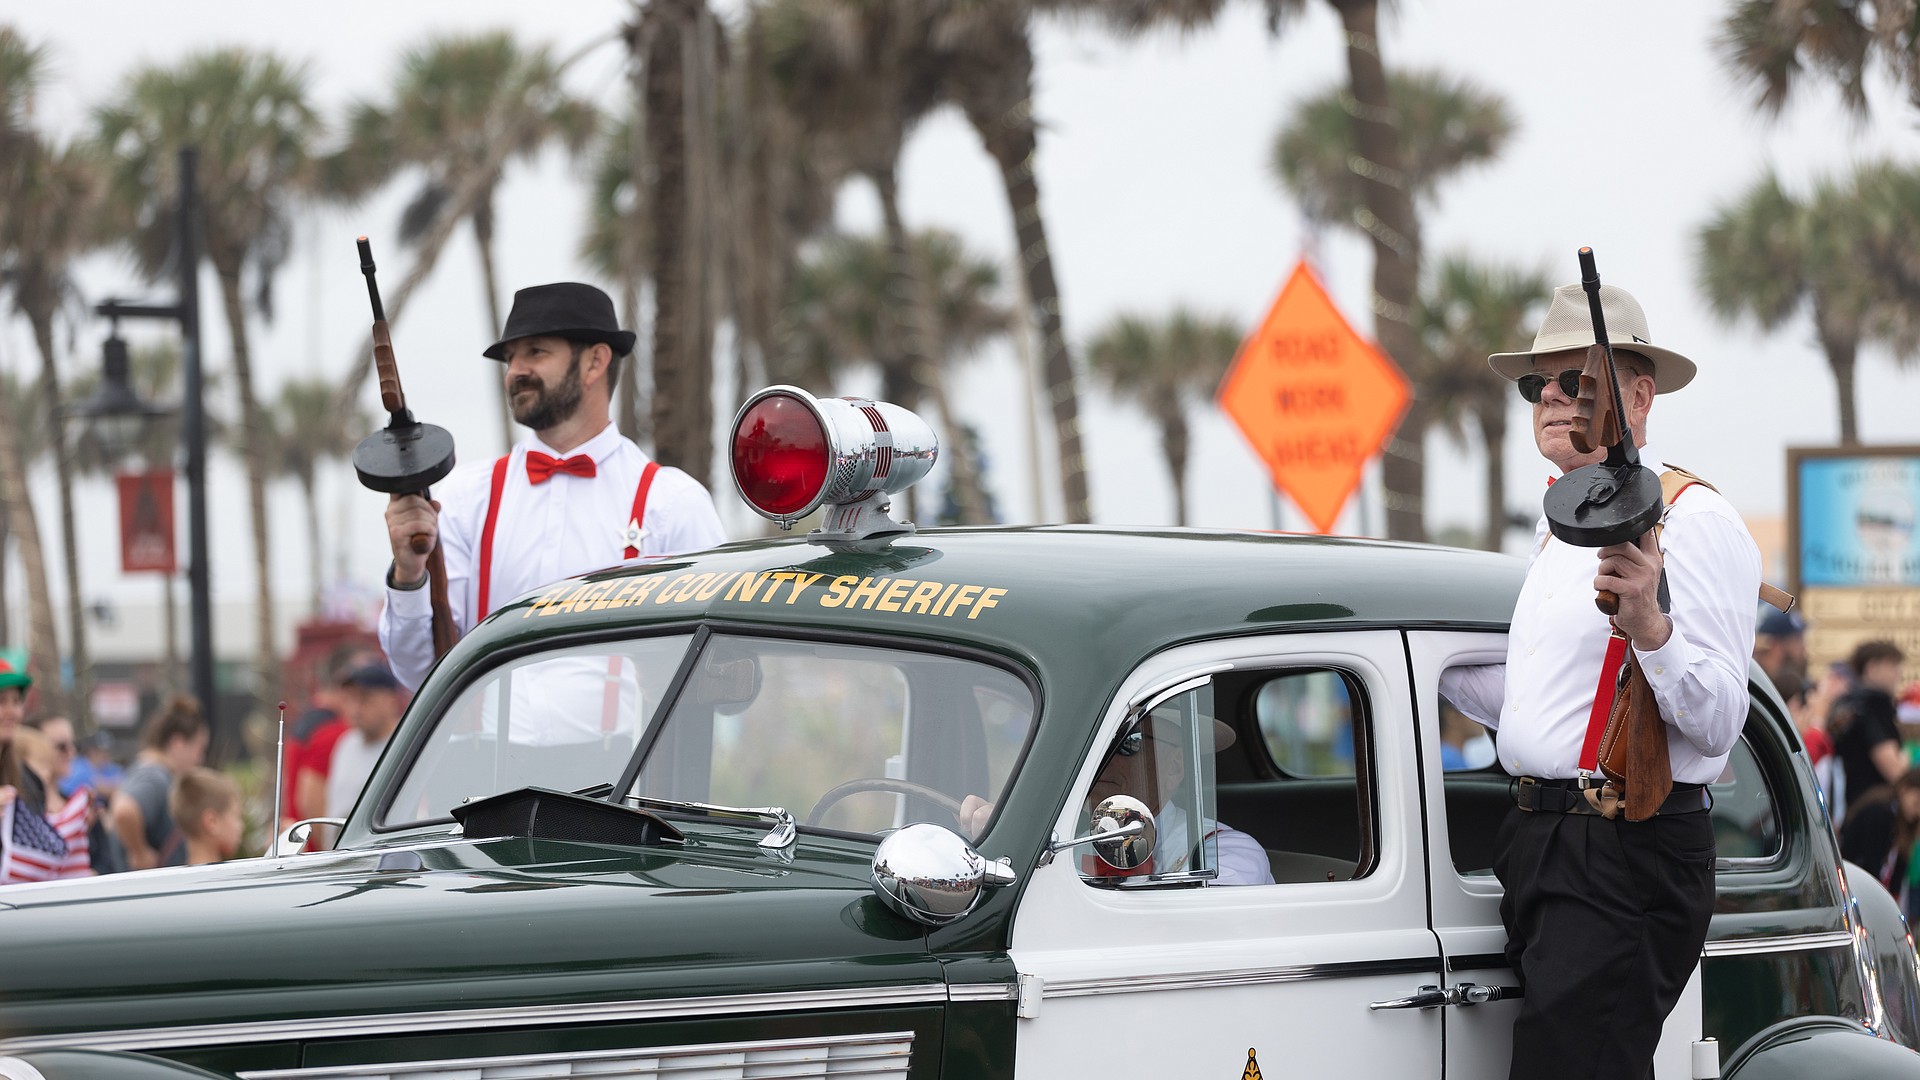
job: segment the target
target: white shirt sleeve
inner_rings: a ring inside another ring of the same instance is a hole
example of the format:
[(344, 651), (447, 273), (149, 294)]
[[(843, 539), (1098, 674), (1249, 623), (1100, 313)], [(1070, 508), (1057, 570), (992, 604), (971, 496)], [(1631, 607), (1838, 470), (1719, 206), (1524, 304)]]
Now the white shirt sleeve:
[(1506, 664), (1457, 665), (1443, 670), (1440, 680), (1440, 693), (1465, 715), (1487, 728), (1497, 730), (1499, 718), (1503, 710), (1506, 687)]
[(708, 489), (679, 468), (663, 467), (655, 480), (654, 488), (649, 497), (648, 529), (656, 539), (645, 546), (648, 554), (662, 556), (684, 554), (708, 549), (726, 542), (727, 537)]
[(1761, 575), (1759, 551), (1744, 526), (1719, 496), (1707, 491), (1699, 498), (1716, 500), (1687, 515), (1673, 517), (1660, 536), (1670, 590), (1673, 631), (1668, 642), (1652, 652), (1636, 651), (1663, 715), (1703, 757), (1726, 755), (1738, 739), (1748, 711), (1747, 669), (1754, 642), (1757, 596)]
[(1274, 883), (1269, 860), (1266, 852), (1254, 837), (1224, 824), (1216, 823), (1217, 831), (1214, 836), (1217, 852), (1219, 872), (1213, 883), (1219, 885), (1257, 885)]
[[(483, 467), (462, 468), (443, 482), (438, 532), (448, 579), (449, 604), (457, 636), (463, 636), (474, 623), (470, 610), (479, 531), (484, 517), (491, 480), (491, 461)], [(386, 598), (376, 627), (380, 644), (397, 679), (410, 690), (416, 690), (434, 664), (430, 583), (406, 591), (386, 586)]]

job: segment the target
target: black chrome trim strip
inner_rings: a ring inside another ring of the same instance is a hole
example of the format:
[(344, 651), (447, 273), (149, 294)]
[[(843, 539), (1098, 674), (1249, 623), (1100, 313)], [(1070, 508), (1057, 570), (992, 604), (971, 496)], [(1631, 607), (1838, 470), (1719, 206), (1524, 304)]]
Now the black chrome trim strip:
[(744, 1014), (946, 1003), (950, 999), (945, 984), (894, 986), (629, 1001), (528, 1006), (313, 1018), (244, 1023), (179, 1026), (31, 1036), (0, 1041), (0, 1052), (8, 1053), (82, 1045), (97, 1050), (144, 1050), (465, 1030), (531, 1025), (567, 1025)]

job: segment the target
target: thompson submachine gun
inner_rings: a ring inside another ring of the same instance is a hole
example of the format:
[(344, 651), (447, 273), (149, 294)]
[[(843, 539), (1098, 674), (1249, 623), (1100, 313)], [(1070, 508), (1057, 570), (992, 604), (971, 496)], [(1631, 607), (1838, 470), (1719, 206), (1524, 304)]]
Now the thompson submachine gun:
[[(416, 421), (405, 401), (367, 237), (357, 238), (361, 270), (365, 277), (374, 319), (372, 330), (375, 364), (383, 406), (390, 413), (389, 425), (359, 441), (353, 453), (353, 465), (362, 484), (373, 490), (391, 494), (417, 493), (430, 501), (430, 485), (445, 477), (455, 465), (454, 441), (444, 428)], [(447, 576), (441, 546), (425, 532), (413, 535), (409, 543), (415, 554), (426, 554), (432, 612), (432, 638), (436, 660), (451, 649), (457, 637), (448, 600)]]
[[(1635, 541), (1660, 519), (1664, 505), (1659, 476), (1642, 464), (1626, 414), (1600, 300), (1600, 281), (1591, 247), (1581, 247), (1578, 255), (1597, 343), (1589, 348), (1580, 381), (1579, 408), (1569, 435), (1575, 449), (1587, 454), (1603, 445), (1607, 448), (1606, 460), (1573, 470), (1547, 490), (1543, 507), (1552, 534), (1570, 545), (1596, 548)], [(1603, 591), (1596, 594), (1596, 606), (1610, 616), (1618, 613), (1619, 596)]]

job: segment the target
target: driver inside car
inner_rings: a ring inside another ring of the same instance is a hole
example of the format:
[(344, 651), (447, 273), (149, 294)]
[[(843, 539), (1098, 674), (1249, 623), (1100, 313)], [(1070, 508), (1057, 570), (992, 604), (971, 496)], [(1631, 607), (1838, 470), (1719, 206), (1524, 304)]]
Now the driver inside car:
[[(1114, 795), (1128, 795), (1153, 808), (1156, 837), (1152, 857), (1139, 867), (1122, 871), (1095, 861), (1096, 870), (1087, 876), (1108, 878), (1180, 874), (1192, 869), (1201, 844), (1212, 841), (1218, 872), (1211, 883), (1221, 885), (1274, 884), (1268, 854), (1255, 838), (1216, 820), (1203, 817), (1197, 844), (1189, 827), (1192, 799), (1182, 786), (1193, 778), (1186, 765), (1189, 724), (1168, 709), (1150, 714), (1119, 740), (1089, 787), (1082, 820), (1090, 820), (1097, 804)], [(993, 814), (994, 805), (972, 794), (963, 799), (960, 821), (969, 834), (977, 838)], [(1202, 717), (1211, 743), (1207, 751), (1216, 753), (1232, 745), (1236, 737), (1231, 727), (1220, 720)]]

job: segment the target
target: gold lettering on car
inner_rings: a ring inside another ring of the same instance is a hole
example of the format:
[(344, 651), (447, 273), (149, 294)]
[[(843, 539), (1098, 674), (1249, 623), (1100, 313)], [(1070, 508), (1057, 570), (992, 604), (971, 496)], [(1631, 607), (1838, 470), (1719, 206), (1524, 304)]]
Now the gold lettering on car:
[(623, 610), (644, 605), (672, 606), (690, 602), (706, 605), (748, 604), (815, 605), (823, 609), (858, 609), (899, 617), (979, 619), (983, 613), (999, 607), (1011, 591), (1003, 587), (891, 577), (822, 574), (790, 570), (654, 574), (588, 582), (568, 581), (551, 586), (535, 595), (521, 617)]

